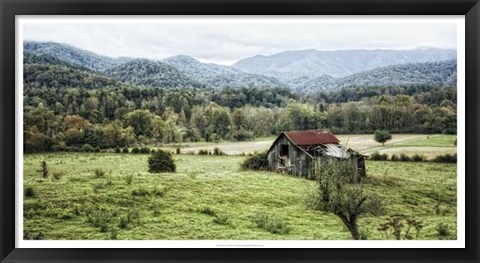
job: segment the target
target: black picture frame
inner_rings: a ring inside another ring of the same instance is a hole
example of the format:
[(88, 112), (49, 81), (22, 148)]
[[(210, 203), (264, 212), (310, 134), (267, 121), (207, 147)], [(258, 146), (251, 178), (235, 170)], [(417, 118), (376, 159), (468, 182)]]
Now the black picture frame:
[[(128, 0), (105, 0), (101, 1), (85, 0), (62, 1), (56, 0), (0, 0), (1, 31), (0, 36), (1, 85), (0, 90), (0, 217), (0, 262), (183, 262), (201, 262), (224, 261), (247, 262), (376, 262), (479, 262), (479, 210), (479, 139), (480, 95), (479, 91), (480, 21), (480, 4), (478, 0), (303, 0), (236, 0), (232, 1), (210, 0), (144, 0), (140, 1)], [(15, 15), (465, 15), (466, 31), (466, 179), (466, 249), (347, 249), (235, 249), (229, 248), (219, 249), (41, 249), (15, 248), (15, 88)]]

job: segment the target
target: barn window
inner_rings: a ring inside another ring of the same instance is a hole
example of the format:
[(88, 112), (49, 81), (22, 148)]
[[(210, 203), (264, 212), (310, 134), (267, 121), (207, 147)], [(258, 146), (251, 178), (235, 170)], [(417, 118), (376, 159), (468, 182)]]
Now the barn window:
[(280, 156), (288, 156), (289, 154), (289, 146), (285, 144), (282, 144), (280, 150)]

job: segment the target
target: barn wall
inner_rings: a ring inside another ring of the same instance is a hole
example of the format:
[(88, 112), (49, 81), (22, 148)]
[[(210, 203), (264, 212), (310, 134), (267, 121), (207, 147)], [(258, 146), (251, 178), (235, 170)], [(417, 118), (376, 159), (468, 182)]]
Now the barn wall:
[[(309, 179), (315, 179), (315, 169), (323, 166), (328, 158), (335, 158), (328, 156), (315, 156), (314, 158), (291, 142), (283, 133), (274, 143), (268, 153), (269, 170), (280, 172), (284, 172), (302, 177), (305, 177)], [(349, 161), (353, 167), (357, 167), (353, 176), (354, 178), (365, 177), (365, 166), (364, 157), (351, 153)], [(279, 170), (279, 165), (281, 162), (280, 153), (282, 144), (288, 145), (291, 167), (287, 170)]]
[(312, 159), (311, 157), (288, 140), (288, 139), (283, 133), (274, 143), (271, 148), (268, 154), (269, 169), (273, 171), (279, 171), (278, 166), (281, 162), (280, 153), (281, 149), (281, 145), (288, 145), (289, 149), (289, 154), (290, 162), (293, 167), (289, 169), (288, 173), (300, 176), (309, 178), (313, 178)]

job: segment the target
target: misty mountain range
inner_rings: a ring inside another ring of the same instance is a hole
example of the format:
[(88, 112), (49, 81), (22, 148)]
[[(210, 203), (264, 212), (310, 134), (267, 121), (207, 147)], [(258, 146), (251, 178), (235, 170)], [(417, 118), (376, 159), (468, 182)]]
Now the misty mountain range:
[[(286, 87), (299, 92), (310, 92), (356, 86), (369, 86), (428, 85), (456, 87), (456, 49), (420, 48), (410, 50), (347, 50), (331, 51), (307, 50), (287, 51), (269, 56), (258, 55), (243, 59), (230, 66), (219, 65), (211, 63), (203, 63), (191, 57), (183, 55), (174, 56), (161, 60), (141, 59), (125, 57), (114, 58), (100, 55), (65, 44), (59, 43), (24, 41), (24, 64), (28, 64), (30, 72), (39, 75), (34, 71), (49, 68), (67, 67), (90, 75), (136, 85), (143, 85), (162, 88), (171, 87), (219, 88), (226, 87)], [(49, 64), (49, 67), (31, 66)]]

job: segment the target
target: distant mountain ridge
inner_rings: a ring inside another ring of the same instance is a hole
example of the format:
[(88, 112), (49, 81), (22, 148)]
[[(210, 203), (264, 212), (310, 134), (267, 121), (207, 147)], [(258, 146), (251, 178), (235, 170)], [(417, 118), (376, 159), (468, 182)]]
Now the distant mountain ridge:
[(253, 57), (241, 60), (231, 66), (203, 63), (192, 57), (181, 55), (170, 57), (162, 60), (140, 59), (124, 57), (116, 58), (100, 55), (63, 43), (24, 41), (24, 64), (29, 65), (47, 65), (35, 68), (60, 72), (60, 68), (46, 67), (49, 65), (69, 68), (100, 77), (135, 85), (142, 85), (163, 88), (175, 87), (218, 88), (229, 87), (233, 88), (248, 87), (260, 88), (267, 87), (287, 87), (297, 92), (307, 92), (363, 85), (373, 86), (392, 85), (413, 85), (418, 84), (452, 86), (456, 86), (456, 50), (432, 48), (422, 48), (411, 50), (359, 50), (319, 51), (314, 49), (283, 52), (269, 56), (257, 55)]
[(265, 56), (257, 55), (253, 57), (242, 59), (231, 66), (245, 72), (260, 74), (275, 77), (287, 83), (296, 79), (305, 77), (314, 78), (324, 75), (335, 77), (344, 77), (356, 73), (376, 68), (399, 64), (431, 62), (456, 59), (456, 50), (452, 49), (426, 48), (424, 47), (411, 50), (391, 50), (387, 49), (365, 50), (353, 50), (321, 51), (313, 49), (281, 52), (270, 56)]
[(340, 78), (335, 78), (324, 75), (306, 82), (297, 88), (297, 91), (306, 92), (325, 90), (339, 89), (349, 87), (356, 87), (363, 86), (367, 87), (419, 85), (432, 85), (450, 87), (455, 88), (457, 83), (457, 60), (449, 60), (447, 61), (420, 63), (414, 63), (388, 66), (357, 73)]
[(261, 87), (282, 86), (286, 86), (275, 78), (256, 74), (246, 73), (231, 67), (219, 65), (211, 63), (203, 63), (191, 57), (183, 55), (179, 55), (164, 59), (163, 62), (175, 67), (186, 75), (207, 86), (212, 88), (227, 87), (232, 87), (237, 88), (246, 86)]

